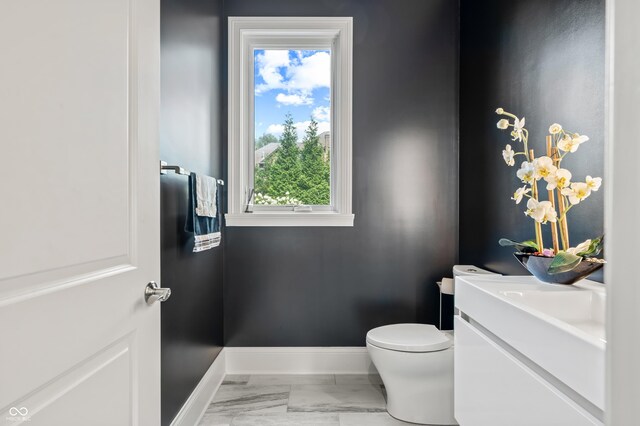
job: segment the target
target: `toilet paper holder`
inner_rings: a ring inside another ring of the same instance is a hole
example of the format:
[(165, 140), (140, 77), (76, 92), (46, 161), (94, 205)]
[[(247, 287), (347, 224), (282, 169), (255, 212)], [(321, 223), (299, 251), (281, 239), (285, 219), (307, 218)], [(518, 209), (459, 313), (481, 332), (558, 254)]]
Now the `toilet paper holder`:
[(440, 281), (436, 282), (439, 288), (439, 329), (442, 330), (442, 298), (443, 294), (454, 295), (455, 291), (455, 282), (453, 278), (449, 278), (443, 277)]

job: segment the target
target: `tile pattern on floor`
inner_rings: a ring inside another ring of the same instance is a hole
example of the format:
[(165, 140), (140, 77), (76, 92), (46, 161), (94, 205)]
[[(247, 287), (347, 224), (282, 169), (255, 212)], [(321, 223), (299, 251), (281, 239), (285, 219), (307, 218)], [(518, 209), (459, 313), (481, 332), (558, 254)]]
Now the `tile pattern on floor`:
[(375, 375), (227, 375), (200, 422), (200, 426), (373, 426), (391, 426), (410, 425), (393, 418), (385, 412), (385, 389), (379, 376)]
[(376, 386), (368, 384), (356, 385), (334, 385), (292, 385), (289, 398), (288, 411), (295, 412), (385, 412), (385, 401), (380, 386)]

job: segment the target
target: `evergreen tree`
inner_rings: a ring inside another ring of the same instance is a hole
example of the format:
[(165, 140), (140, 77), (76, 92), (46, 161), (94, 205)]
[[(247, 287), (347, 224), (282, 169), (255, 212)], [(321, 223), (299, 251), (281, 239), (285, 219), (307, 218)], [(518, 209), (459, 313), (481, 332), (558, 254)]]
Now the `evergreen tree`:
[(318, 136), (318, 124), (312, 117), (304, 138), (301, 156), (301, 172), (298, 185), (300, 190), (299, 195), (300, 200), (305, 204), (316, 205), (325, 205), (330, 203), (330, 163), (324, 161), (324, 152)]
[(254, 188), (256, 194), (270, 194), (271, 192), (269, 183), (270, 181), (270, 168), (273, 161), (273, 154), (264, 160), (262, 167), (258, 164), (254, 167)]
[(330, 159), (325, 157), (325, 153), (318, 134), (318, 123), (312, 118), (306, 131), (301, 150), (297, 146), (297, 134), (291, 114), (287, 114), (284, 124), (284, 131), (279, 141), (281, 145), (259, 165), (255, 166), (255, 191), (257, 195), (256, 202), (264, 204), (273, 204), (302, 203), (312, 205), (326, 205), (330, 203)]
[(274, 197), (283, 197), (288, 193), (291, 197), (298, 198), (300, 192), (298, 184), (301, 175), (300, 158), (300, 152), (297, 146), (297, 134), (291, 113), (287, 113), (284, 124), (284, 129), (280, 141), (280, 146), (274, 154), (273, 162), (267, 166), (268, 182), (268, 194)]
[[(270, 186), (270, 168), (275, 158), (274, 152), (273, 152), (261, 161), (262, 162), (255, 165), (254, 172), (254, 188), (256, 194), (260, 194), (267, 195), (271, 193)], [(278, 143), (278, 139), (272, 134), (265, 134), (256, 141), (256, 150), (272, 142)]]

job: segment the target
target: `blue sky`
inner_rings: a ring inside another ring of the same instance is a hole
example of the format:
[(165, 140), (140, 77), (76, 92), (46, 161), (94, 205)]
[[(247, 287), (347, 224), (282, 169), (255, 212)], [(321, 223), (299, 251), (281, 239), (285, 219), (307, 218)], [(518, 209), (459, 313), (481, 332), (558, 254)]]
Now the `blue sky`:
[(287, 111), (292, 114), (301, 141), (311, 116), (319, 123), (319, 133), (329, 130), (330, 84), (330, 69), (331, 59), (329, 50), (265, 50), (255, 49), (254, 54), (255, 88), (255, 128), (256, 138), (265, 133), (271, 133), (279, 137), (282, 131), (282, 125)]

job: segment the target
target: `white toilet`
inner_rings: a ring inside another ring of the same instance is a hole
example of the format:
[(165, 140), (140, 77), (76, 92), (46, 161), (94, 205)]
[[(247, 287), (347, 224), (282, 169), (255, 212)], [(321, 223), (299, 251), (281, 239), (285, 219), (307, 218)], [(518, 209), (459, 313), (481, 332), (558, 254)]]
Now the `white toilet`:
[[(453, 391), (453, 336), (451, 332), (442, 332), (432, 325), (420, 324), (395, 324), (376, 328), (369, 331), (366, 338), (368, 352), (384, 383), (387, 394), (387, 410), (390, 415), (400, 420), (412, 423), (434, 425), (456, 425), (453, 407), (454, 396)], [(453, 276), (492, 274), (491, 272), (469, 265), (456, 265), (453, 269)]]

